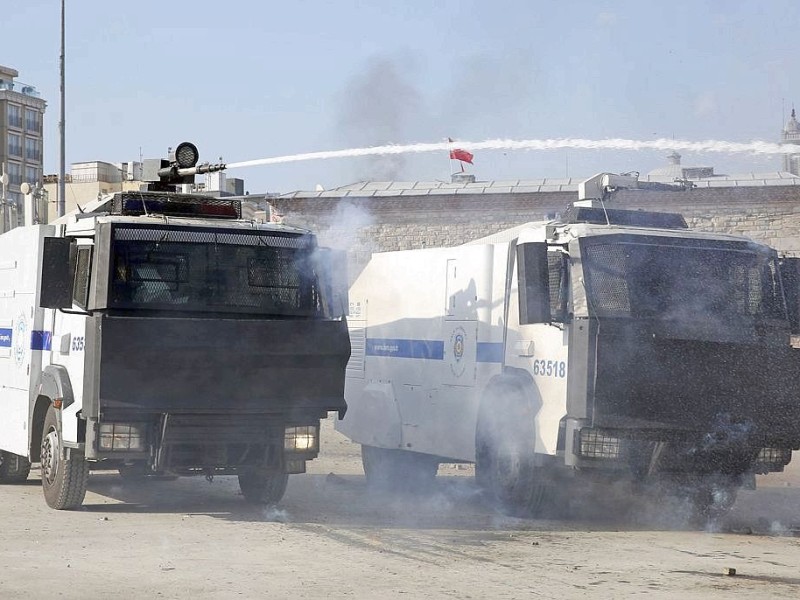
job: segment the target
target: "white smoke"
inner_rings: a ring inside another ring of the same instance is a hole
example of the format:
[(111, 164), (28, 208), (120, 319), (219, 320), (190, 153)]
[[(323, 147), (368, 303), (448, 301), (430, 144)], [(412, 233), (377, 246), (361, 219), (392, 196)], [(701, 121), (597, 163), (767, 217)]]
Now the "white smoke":
[(368, 210), (347, 202), (343, 202), (338, 204), (326, 228), (317, 230), (317, 235), (320, 242), (334, 249), (349, 251), (361, 246), (370, 240), (364, 239), (363, 232), (375, 223), (375, 218)]
[(279, 508), (273, 505), (269, 505), (264, 507), (262, 512), (263, 520), (267, 522), (287, 523), (290, 521), (290, 517), (288, 513), (285, 509)]

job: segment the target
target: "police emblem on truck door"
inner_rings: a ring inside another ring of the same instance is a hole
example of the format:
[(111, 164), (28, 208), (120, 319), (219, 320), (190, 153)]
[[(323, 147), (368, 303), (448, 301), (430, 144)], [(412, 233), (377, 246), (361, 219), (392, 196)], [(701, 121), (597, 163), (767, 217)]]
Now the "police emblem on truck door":
[(14, 325), (13, 332), (13, 347), (12, 351), (16, 365), (21, 367), (24, 362), (27, 348), (26, 347), (29, 342), (28, 329), (27, 322), (24, 314), (20, 313)]
[(460, 378), (464, 373), (465, 368), (464, 353), (464, 346), (466, 333), (462, 327), (457, 327), (451, 334), (450, 342), (452, 350), (452, 355), (450, 363), (450, 367), (453, 374), (456, 378)]
[(453, 385), (473, 386), (475, 381), (476, 344), (477, 324), (473, 322), (462, 322), (445, 322), (444, 357), (446, 365), (443, 375), (443, 383)]

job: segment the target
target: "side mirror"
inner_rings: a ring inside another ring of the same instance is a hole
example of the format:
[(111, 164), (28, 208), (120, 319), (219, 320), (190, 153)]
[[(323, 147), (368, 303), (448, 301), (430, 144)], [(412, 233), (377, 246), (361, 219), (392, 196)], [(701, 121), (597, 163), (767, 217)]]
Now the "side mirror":
[(544, 323), (551, 323), (549, 277), (547, 255), (547, 244), (543, 242), (521, 244), (517, 246), (519, 314), (520, 324)]
[(318, 248), (315, 257), (326, 313), (334, 318), (347, 316), (349, 303), (348, 296), (347, 256), (345, 251), (326, 248)]
[(800, 258), (781, 258), (779, 265), (784, 295), (790, 326), (790, 332), (794, 335), (800, 334)]
[(39, 294), (39, 306), (43, 308), (72, 308), (73, 282), (76, 252), (76, 241), (68, 238), (46, 237), (44, 239), (41, 276)]

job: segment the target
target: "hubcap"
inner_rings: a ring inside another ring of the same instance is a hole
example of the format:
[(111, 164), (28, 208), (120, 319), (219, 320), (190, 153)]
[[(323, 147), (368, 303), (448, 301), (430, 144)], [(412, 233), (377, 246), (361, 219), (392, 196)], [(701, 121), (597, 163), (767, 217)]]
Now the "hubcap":
[(53, 484), (57, 475), (59, 451), (60, 452), (58, 434), (54, 429), (51, 429), (44, 438), (42, 444), (41, 460), (42, 474), (43, 479), (49, 484)]

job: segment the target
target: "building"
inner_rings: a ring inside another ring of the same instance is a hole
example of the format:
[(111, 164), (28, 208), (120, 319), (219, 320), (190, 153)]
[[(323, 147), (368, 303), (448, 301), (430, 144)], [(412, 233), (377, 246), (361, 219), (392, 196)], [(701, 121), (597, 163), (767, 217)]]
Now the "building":
[(681, 155), (674, 151), (667, 156), (668, 162), (666, 166), (657, 168), (649, 172), (645, 178), (646, 181), (663, 182), (703, 179), (718, 177), (714, 172), (714, 167), (704, 166), (685, 166), (681, 164)]
[[(142, 163), (134, 161), (118, 163), (111, 163), (103, 161), (74, 162), (70, 167), (70, 172), (65, 175), (65, 209), (67, 213), (71, 212), (104, 194), (122, 191), (134, 190), (138, 191), (142, 183)], [(49, 198), (57, 198), (58, 192), (58, 175), (45, 175), (44, 180), (44, 187)], [(57, 206), (55, 202), (50, 202), (48, 206), (47, 223), (57, 218)]]
[(19, 224), (23, 219), (22, 209), (23, 199), (20, 187), (25, 182), (35, 188), (41, 186), (43, 175), (43, 116), (47, 105), (34, 86), (17, 81), (18, 72), (12, 68), (0, 66), (0, 166), (8, 178), (8, 182), (4, 187), (4, 198), (0, 198), (2, 205), (0, 212), (0, 228), (4, 231)]
[(795, 175), (800, 175), (800, 125), (796, 118), (796, 113), (794, 108), (792, 108), (791, 115), (781, 134), (781, 143), (790, 147), (794, 146), (795, 153), (788, 153), (783, 156), (783, 170), (791, 173)]
[[(270, 219), (318, 231), (322, 244), (347, 250), (349, 255), (349, 277), (355, 278), (374, 252), (457, 245), (529, 222), (552, 219), (577, 199), (578, 187), (583, 178), (544, 178), (531, 180), (481, 181), (457, 181), (361, 182), (334, 189), (292, 192), (268, 199)], [(741, 234), (774, 247), (782, 254), (800, 257), (800, 177), (783, 171), (713, 176), (687, 179), (679, 164), (673, 164), (660, 176), (653, 174), (640, 180), (666, 184), (673, 183), (677, 177), (689, 180), (679, 191), (668, 191), (668, 184), (657, 190), (620, 190), (613, 197), (613, 204), (630, 208), (682, 213), (691, 227), (710, 231)]]
[[(65, 177), (65, 212), (70, 213), (96, 199), (101, 195), (124, 191), (139, 191), (146, 188), (147, 183), (143, 178), (143, 162), (137, 161), (112, 163), (104, 161), (72, 162), (69, 173)], [(244, 196), (244, 180), (237, 178), (227, 178), (223, 172), (207, 173), (198, 183), (184, 185), (181, 191), (192, 193), (204, 193), (217, 196)], [(58, 175), (45, 175), (44, 180), (44, 188), (49, 198), (57, 198)], [(53, 202), (49, 202), (47, 212), (47, 223), (57, 218), (57, 205)]]

